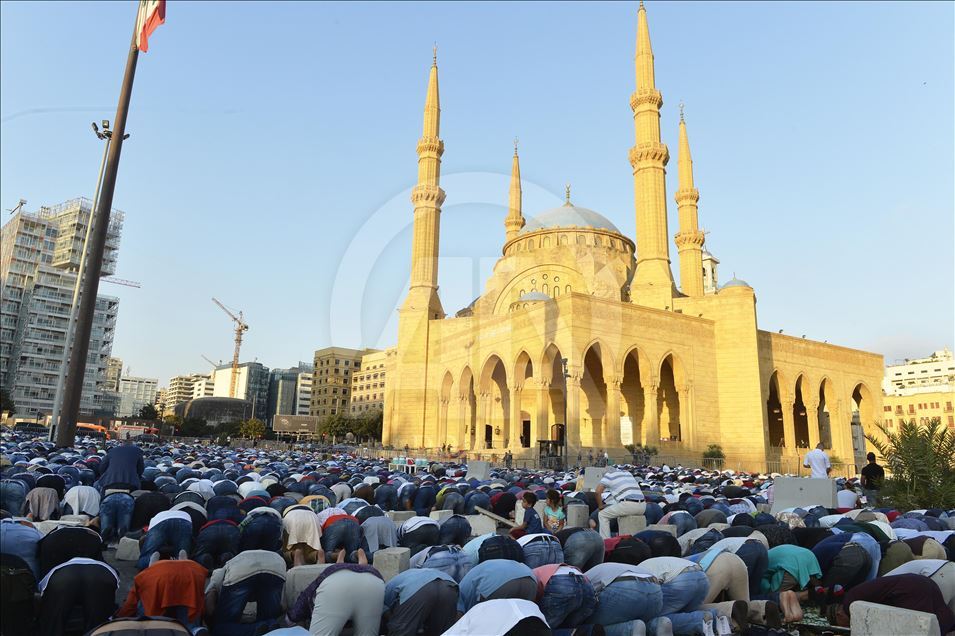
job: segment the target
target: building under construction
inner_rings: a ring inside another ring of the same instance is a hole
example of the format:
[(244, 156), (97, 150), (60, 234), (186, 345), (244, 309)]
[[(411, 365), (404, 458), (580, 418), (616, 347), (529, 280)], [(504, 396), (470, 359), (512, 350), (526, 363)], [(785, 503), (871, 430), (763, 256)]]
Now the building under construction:
[[(0, 231), (0, 384), (14, 402), (17, 416), (29, 418), (48, 415), (52, 412), (57, 380), (63, 357), (73, 293), (92, 206), (90, 199), (76, 198), (52, 207), (43, 207), (33, 214), (18, 209)], [(116, 326), (119, 298), (98, 294), (80, 407), (82, 414), (102, 414), (115, 408), (117, 395), (107, 389), (106, 373)], [(124, 217), (124, 212), (113, 209), (103, 260), (102, 275), (109, 276), (115, 272)]]

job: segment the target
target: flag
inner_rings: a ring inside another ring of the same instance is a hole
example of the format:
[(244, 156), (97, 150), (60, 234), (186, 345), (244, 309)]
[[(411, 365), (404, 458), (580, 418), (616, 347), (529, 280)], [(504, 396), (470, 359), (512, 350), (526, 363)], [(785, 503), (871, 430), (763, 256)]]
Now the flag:
[(148, 38), (158, 26), (165, 22), (165, 16), (166, 0), (140, 0), (139, 12), (137, 18), (136, 39), (138, 49), (143, 52), (148, 52)]

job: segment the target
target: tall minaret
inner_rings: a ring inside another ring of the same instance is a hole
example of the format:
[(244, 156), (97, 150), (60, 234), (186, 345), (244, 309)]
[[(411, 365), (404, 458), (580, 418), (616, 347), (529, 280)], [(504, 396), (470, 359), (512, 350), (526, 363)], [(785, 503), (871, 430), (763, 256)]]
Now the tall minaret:
[(512, 163), (512, 171), (509, 194), (509, 211), (504, 223), (506, 231), (506, 240), (510, 240), (514, 238), (525, 225), (525, 220), (522, 214), (522, 195), (517, 140), (515, 140), (514, 147), (514, 153)]
[(681, 103), (680, 113), (678, 163), (679, 188), (675, 194), (675, 199), (678, 206), (679, 230), (675, 237), (680, 263), (680, 280), (682, 291), (686, 296), (699, 297), (704, 295), (702, 257), (702, 248), (705, 237), (698, 224), (698, 208), (699, 192), (694, 186), (692, 160)]
[(429, 318), (443, 317), (444, 313), (437, 295), (439, 236), (441, 205), (445, 199), (445, 193), (440, 187), (440, 168), (444, 145), (439, 136), (440, 120), (440, 110), (438, 84), (438, 73), (435, 50), (433, 64), (431, 68), (424, 111), (423, 134), (417, 143), (418, 165), (418, 181), (412, 191), (411, 200), (414, 205), (414, 216), (412, 248), (411, 282), (408, 296), (403, 309), (427, 309)]
[(634, 176), (636, 219), (637, 269), (630, 289), (634, 303), (662, 308), (671, 305), (675, 289), (669, 261), (666, 199), (665, 170), (669, 157), (667, 146), (660, 141), (660, 109), (663, 103), (661, 93), (655, 88), (654, 63), (645, 8), (642, 2), (639, 6), (635, 64), (636, 68), (636, 89), (631, 98), (630, 104), (634, 113), (635, 143), (629, 154)]

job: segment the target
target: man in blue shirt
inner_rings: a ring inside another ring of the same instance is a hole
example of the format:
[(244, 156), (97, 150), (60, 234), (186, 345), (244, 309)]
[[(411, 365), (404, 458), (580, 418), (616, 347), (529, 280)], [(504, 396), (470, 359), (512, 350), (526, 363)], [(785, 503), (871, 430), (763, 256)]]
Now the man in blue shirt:
[(532, 570), (522, 563), (508, 559), (492, 559), (480, 563), (471, 569), (460, 582), (457, 609), (463, 614), (480, 602), (493, 599), (522, 599), (535, 602), (537, 591), (537, 581)]
[(399, 574), (386, 584), (384, 599), (384, 613), (388, 636), (415, 636), (422, 628), (425, 634), (442, 634), (454, 624), (457, 618), (455, 609), (458, 601), (458, 585), (451, 576), (439, 570), (427, 568), (413, 568)]
[(0, 553), (6, 554), (18, 557), (24, 561), (39, 581), (38, 545), (43, 535), (30, 524), (10, 519), (0, 521)]

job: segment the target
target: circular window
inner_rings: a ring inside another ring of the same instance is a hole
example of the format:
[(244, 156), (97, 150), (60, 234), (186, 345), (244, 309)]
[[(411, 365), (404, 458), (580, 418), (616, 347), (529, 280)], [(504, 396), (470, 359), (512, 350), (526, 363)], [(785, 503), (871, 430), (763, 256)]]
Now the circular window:
[(555, 276), (554, 279), (555, 282), (559, 282), (559, 277), (557, 276)]
[(548, 276), (545, 274), (543, 274), (542, 277), (542, 279), (547, 280)]

